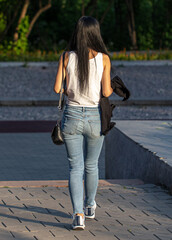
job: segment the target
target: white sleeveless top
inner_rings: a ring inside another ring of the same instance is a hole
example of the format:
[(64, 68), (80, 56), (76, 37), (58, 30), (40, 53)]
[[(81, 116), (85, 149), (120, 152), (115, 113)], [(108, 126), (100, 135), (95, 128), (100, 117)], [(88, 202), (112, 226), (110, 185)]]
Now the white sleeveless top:
[(68, 98), (66, 103), (69, 105), (75, 106), (86, 107), (94, 107), (99, 105), (99, 101), (101, 96), (101, 82), (103, 71), (103, 54), (99, 52), (98, 53), (95, 58), (89, 59), (89, 90), (88, 92), (88, 88), (84, 93), (80, 94), (79, 89), (79, 80), (76, 73), (77, 69), (77, 56), (75, 52), (71, 51), (70, 53), (69, 51), (69, 59), (68, 64), (66, 70), (66, 81)]

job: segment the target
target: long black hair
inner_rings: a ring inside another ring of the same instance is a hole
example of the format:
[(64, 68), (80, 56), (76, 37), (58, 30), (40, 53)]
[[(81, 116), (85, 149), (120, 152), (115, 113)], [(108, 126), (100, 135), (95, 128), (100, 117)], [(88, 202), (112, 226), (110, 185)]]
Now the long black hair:
[(99, 23), (95, 18), (88, 16), (83, 16), (77, 21), (68, 49), (70, 51), (74, 51), (76, 52), (78, 61), (77, 62), (78, 76), (79, 82), (80, 92), (84, 92), (87, 87), (89, 87), (88, 81), (89, 71), (89, 49), (91, 49), (97, 52), (105, 53), (105, 54), (109, 55), (105, 45), (102, 38), (100, 31), (100, 27)]

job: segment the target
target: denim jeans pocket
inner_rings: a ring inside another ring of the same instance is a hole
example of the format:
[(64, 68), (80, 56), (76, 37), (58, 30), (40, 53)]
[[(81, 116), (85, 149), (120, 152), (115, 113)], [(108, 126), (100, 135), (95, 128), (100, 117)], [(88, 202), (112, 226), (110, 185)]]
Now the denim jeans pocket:
[(78, 123), (79, 120), (68, 116), (64, 116), (62, 120), (61, 128), (62, 132), (62, 133), (71, 134), (75, 134), (77, 129)]
[(94, 137), (100, 137), (101, 135), (101, 121), (99, 120), (88, 120), (91, 130), (91, 135)]

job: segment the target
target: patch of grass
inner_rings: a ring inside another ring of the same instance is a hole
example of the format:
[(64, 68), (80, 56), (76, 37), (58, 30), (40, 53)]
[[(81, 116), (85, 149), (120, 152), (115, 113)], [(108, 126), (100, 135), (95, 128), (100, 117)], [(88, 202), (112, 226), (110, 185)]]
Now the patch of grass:
[(142, 51), (132, 51), (128, 52), (124, 49), (123, 51), (117, 52), (113, 52), (111, 55), (111, 60), (124, 60), (131, 61), (142, 60), (140, 61), (147, 60), (172, 60), (172, 50), (165, 50), (149, 51), (150, 50)]
[[(58, 61), (60, 56), (61, 55), (63, 51), (58, 52), (56, 51), (51, 51), (47, 52), (45, 51), (37, 50), (30, 52), (28, 51), (24, 54), (19, 55), (15, 54), (12, 50), (2, 50), (1, 48), (0, 53), (0, 61), (6, 62), (11, 61), (25, 62), (26, 63), (22, 66), (27, 68), (27, 62), (31, 62), (52, 61)], [(115, 52), (111, 52), (110, 54), (111, 60), (124, 60), (131, 61), (142, 60), (140, 61), (149, 60), (172, 60), (172, 50), (159, 50), (153, 51), (149, 50), (143, 51), (126, 51), (126, 49), (122, 50), (124, 51)], [(123, 64), (120, 64), (119, 67), (123, 67)]]
[(49, 52), (37, 50), (33, 52), (26, 52), (25, 54), (17, 55), (12, 51), (4, 51), (4, 53), (1, 49), (0, 54), (0, 59), (1, 63), (2, 61), (6, 62), (10, 61), (27, 62), (31, 61), (32, 62), (50, 61), (58, 61), (60, 56), (62, 52), (50, 51)]

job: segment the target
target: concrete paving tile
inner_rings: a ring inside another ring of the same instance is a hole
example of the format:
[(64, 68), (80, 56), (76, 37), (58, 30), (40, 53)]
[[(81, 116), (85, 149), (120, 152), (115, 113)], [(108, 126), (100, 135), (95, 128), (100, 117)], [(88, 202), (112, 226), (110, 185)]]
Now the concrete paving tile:
[(156, 239), (167, 240), (172, 240), (172, 237), (170, 236), (163, 235), (161, 236), (162, 235), (153, 234), (153, 235)]
[(36, 200), (38, 199), (32, 199), (32, 201), (28, 200), (23, 200), (25, 201), (19, 200), (21, 201), (16, 201), (16, 198), (13, 202), (11, 201), (12, 202), (6, 201), (4, 200), (6, 204), (5, 207), (13, 209), (14, 212), (20, 210), (28, 211), (31, 205), (32, 208), (32, 206), (35, 207), (41, 207), (38, 201)]
[(156, 238), (153, 234), (149, 232), (150, 233), (143, 232), (145, 233), (141, 232), (142, 233), (138, 232), (140, 233), (135, 233), (134, 239), (141, 240), (149, 239), (150, 240), (161, 240), (157, 238)]
[(14, 236), (13, 239), (13, 240), (17, 239), (15, 240), (35, 240), (34, 235), (34, 233), (26, 231), (20, 232), (13, 230), (15, 231), (11, 231), (12, 235)]
[(15, 223), (13, 225), (8, 223), (9, 222), (5, 222), (6, 226), (7, 225), (6, 229), (10, 232), (10, 231), (23, 232), (28, 232), (28, 231), (24, 225), (23, 224), (19, 224)]
[(23, 222), (23, 224), (24, 224), (27, 231), (37, 233), (35, 232), (42, 231), (44, 227), (40, 222), (40, 221), (35, 220), (33, 221), (27, 222)]
[(166, 228), (171, 234), (172, 232), (172, 225), (168, 226)]
[(131, 240), (135, 239), (133, 235), (134, 234), (132, 234), (128, 231), (126, 232), (122, 231), (118, 232), (120, 231), (117, 231), (113, 234), (115, 235), (115, 239), (121, 240), (125, 239), (125, 240), (129, 239), (127, 240)]
[(39, 240), (47, 240), (47, 239), (49, 240), (58, 238), (61, 239), (61, 238), (64, 239), (62, 238), (66, 239), (64, 238), (69, 239), (74, 239), (73, 234), (70, 233), (72, 232), (65, 230), (67, 231), (58, 232), (60, 231), (56, 232), (52, 230), (48, 230), (46, 229), (41, 231), (40, 231), (36, 233), (35, 234), (36, 238)]
[(6, 214), (2, 215), (1, 216), (0, 220), (1, 218), (1, 227), (5, 225), (6, 227), (17, 226), (21, 227), (21, 224), (16, 217), (17, 216), (4, 215)]
[[(100, 224), (101, 231), (105, 230), (103, 231), (107, 232), (107, 231), (115, 233), (118, 229), (118, 231), (123, 231), (124, 229), (124, 227), (122, 225), (115, 221), (113, 223), (112, 221), (110, 222), (106, 221), (108, 222), (100, 222), (102, 223), (98, 222), (99, 226)], [(95, 228), (91, 229), (94, 231), (94, 229), (97, 229)]]
[(33, 216), (34, 220), (39, 221), (52, 222), (52, 221), (55, 222), (55, 221), (54, 217), (56, 217), (52, 215), (47, 213), (48, 214), (34, 213), (33, 212), (34, 218)]
[(10, 207), (14, 206), (14, 202), (15, 204), (15, 206), (22, 206), (23, 205), (22, 201), (21, 201), (17, 199), (16, 198), (15, 196), (13, 197), (8, 196), (8, 198), (3, 197), (1, 200), (0, 205), (4, 205), (8, 207)]
[(153, 232), (158, 235), (162, 235), (171, 236), (172, 238), (172, 234), (168, 231), (167, 230), (167, 229), (160, 227), (162, 228), (158, 228)]
[[(95, 240), (96, 239), (95, 236), (94, 236), (89, 233), (90, 234), (77, 233), (80, 231), (76, 232), (76, 230), (74, 234), (74, 239), (77, 240), (77, 239), (82, 240), (88, 239), (91, 240)], [(100, 240), (104, 239), (103, 240), (106, 238), (99, 238)], [(84, 231), (86, 230), (82, 231), (82, 232), (86, 232)]]
[(91, 230), (91, 232), (93, 235), (94, 236), (95, 234), (95, 239), (111, 239), (109, 240), (113, 239), (114, 240), (115, 239), (114, 234), (116, 233), (105, 230), (101, 229), (103, 230), (97, 230), (99, 231), (95, 230)]
[(160, 193), (162, 194), (157, 193), (155, 194), (154, 192), (154, 196), (155, 196), (160, 200), (167, 201), (168, 200), (172, 200), (172, 196), (169, 196), (169, 195), (165, 193)]
[(14, 238), (10, 232), (2, 229), (0, 229), (0, 239), (4, 240), (2, 239), (9, 240), (14, 240)]
[(6, 214), (7, 215), (11, 213), (11, 211), (14, 211), (10, 208), (6, 207), (0, 205), (0, 215), (3, 214), (1, 215)]
[(15, 240), (13, 239), (21, 240), (25, 239), (26, 240), (33, 240), (33, 237), (29, 234), (22, 232), (24, 233), (21, 233), (13, 231), (5, 231), (1, 229), (0, 230), (0, 239), (3, 240)]

